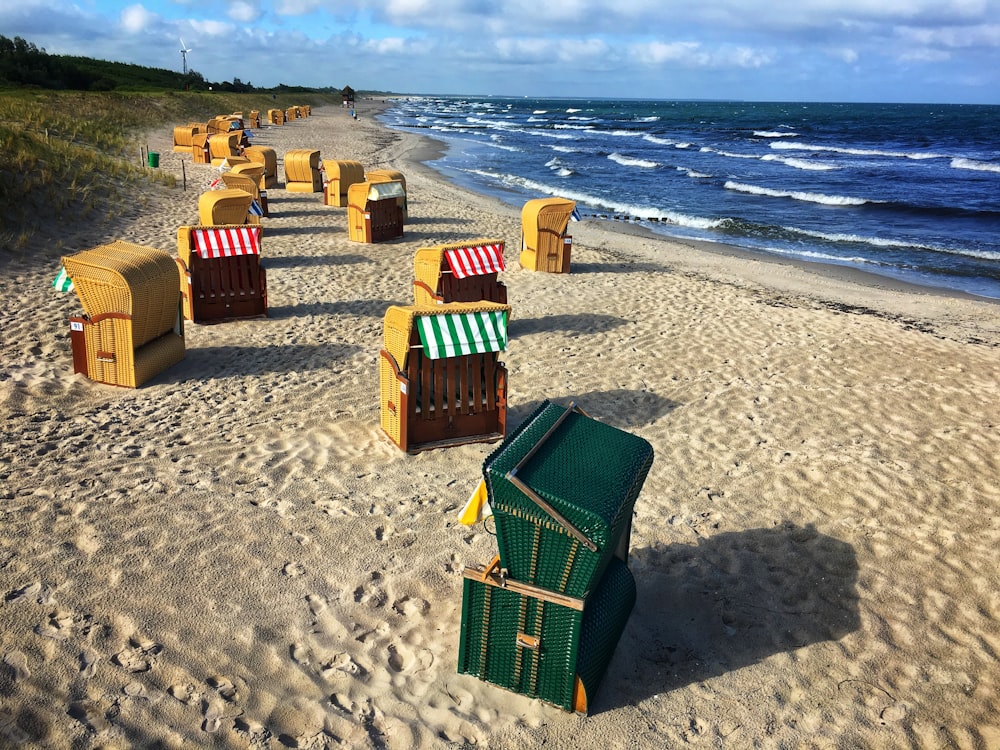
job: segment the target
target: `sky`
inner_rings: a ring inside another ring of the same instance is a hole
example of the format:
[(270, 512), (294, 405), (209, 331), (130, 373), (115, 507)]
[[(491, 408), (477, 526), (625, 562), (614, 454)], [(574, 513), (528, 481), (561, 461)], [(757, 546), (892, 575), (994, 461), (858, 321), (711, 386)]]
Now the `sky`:
[(1000, 103), (1000, 0), (145, 0), (133, 4), (108, 0), (4, 0), (0, 5), (0, 35), (21, 37), (52, 54), (71, 54), (181, 71), (181, 42), (187, 50), (187, 64), (209, 81), (240, 81), (264, 88), (280, 84), (419, 94), (871, 102)]

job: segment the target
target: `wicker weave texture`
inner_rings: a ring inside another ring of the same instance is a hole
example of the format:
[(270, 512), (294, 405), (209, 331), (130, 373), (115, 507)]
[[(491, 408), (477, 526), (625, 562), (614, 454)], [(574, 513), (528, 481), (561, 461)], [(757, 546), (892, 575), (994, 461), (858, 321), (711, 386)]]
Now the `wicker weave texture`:
[(528, 200), (522, 208), (522, 233), (523, 243), (520, 259), (520, 264), (528, 270), (558, 272), (564, 269), (563, 255), (566, 251), (564, 237), (570, 217), (576, 205), (574, 201), (562, 198), (555, 197)]
[(122, 241), (118, 241), (63, 257), (63, 263), (74, 285), (86, 315), (92, 318), (108, 313), (119, 313), (130, 317), (129, 336), (133, 347), (138, 347), (172, 329), (176, 321), (176, 313), (179, 296), (176, 265), (171, 256), (160, 250)]
[(252, 162), (264, 167), (264, 175), (260, 184), (261, 189), (273, 188), (278, 186), (278, 177), (277, 156), (276, 152), (273, 148), (265, 146), (249, 146), (244, 149), (244, 155)]
[[(582, 612), (562, 605), (468, 578), (464, 579), (458, 671), (524, 695), (538, 698), (567, 710), (573, 710), (576, 679), (580, 678), (586, 694), (585, 707), (591, 705), (635, 603), (635, 583), (625, 564), (616, 560), (592, 596), (587, 599)], [(538, 649), (533, 649), (518, 644), (519, 633), (537, 639)]]
[[(653, 460), (653, 450), (648, 441), (575, 412), (568, 415), (549, 437), (542, 439), (566, 409), (546, 401), (485, 460), (483, 469), (494, 514), (501, 562), (514, 578), (575, 596), (585, 596), (593, 588), (613, 556), (623, 536), (630, 531), (632, 510)], [(598, 547), (593, 552), (506, 477), (532, 449), (537, 451), (517, 472), (517, 477)]]
[(319, 150), (305, 149), (293, 149), (286, 152), (284, 156), (285, 180), (285, 190), (295, 192), (321, 192), (323, 188), (320, 167), (321, 162)]
[(260, 195), (259, 183), (249, 176), (240, 174), (233, 172), (226, 172), (220, 176), (227, 188), (231, 189), (240, 190), (247, 193), (255, 200), (259, 201)]
[(364, 167), (361, 162), (350, 160), (323, 160), (324, 169), (329, 181), (326, 190), (326, 204), (338, 207), (346, 207), (348, 203), (348, 190), (351, 185), (365, 181)]
[(252, 196), (243, 190), (227, 188), (222, 190), (210, 190), (201, 194), (199, 198), (199, 223), (204, 226), (219, 225), (235, 225), (251, 223), (249, 212)]

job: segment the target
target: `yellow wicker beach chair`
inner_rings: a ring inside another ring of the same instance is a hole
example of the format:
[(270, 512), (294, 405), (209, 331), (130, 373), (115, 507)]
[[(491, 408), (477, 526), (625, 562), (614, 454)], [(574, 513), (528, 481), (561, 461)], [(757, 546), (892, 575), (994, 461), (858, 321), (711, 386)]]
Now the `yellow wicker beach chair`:
[(241, 142), (244, 134), (242, 130), (225, 133), (217, 134), (209, 136), (209, 144), (211, 163), (214, 167), (221, 165), (231, 158), (237, 158), (242, 157), (242, 151)]
[(267, 191), (261, 191), (258, 186), (258, 181), (251, 176), (230, 171), (222, 174), (221, 178), (227, 189), (233, 189), (242, 190), (248, 193), (260, 208), (262, 217), (268, 216), (267, 201), (265, 195)]
[(289, 107), (285, 112), (285, 118), (286, 122), (295, 121), (298, 117), (297, 109), (294, 107)]
[(348, 189), (351, 185), (365, 181), (364, 167), (361, 162), (348, 160), (323, 160), (324, 170), (328, 181), (324, 193), (324, 204), (339, 207), (346, 207), (348, 203)]
[(495, 239), (479, 239), (468, 242), (419, 248), (414, 256), (414, 305), (429, 305), (454, 302), (488, 301), (506, 304), (507, 300), (507, 290), (505, 285), (497, 280), (498, 272), (504, 270), (504, 241)]
[(311, 149), (294, 149), (285, 153), (284, 159), (285, 177), (285, 190), (292, 192), (323, 192), (323, 183), (321, 171), (320, 151)]
[(259, 110), (251, 110), (247, 122), (247, 127), (252, 129), (261, 127), (261, 114)]
[(260, 226), (246, 225), (224, 226), (183, 226), (178, 229), (178, 259), (183, 314), (186, 319), (197, 323), (227, 319), (266, 315), (267, 309), (266, 273), (260, 262), (260, 250), (263, 230)]
[(279, 109), (271, 109), (267, 111), (268, 123), (272, 125), (283, 125), (285, 121), (284, 112)]
[(193, 124), (187, 124), (189, 125), (177, 126), (173, 129), (173, 151), (176, 152), (190, 153), (193, 142), (193, 138), (197, 133), (201, 132), (199, 128), (205, 127), (203, 125)]
[(126, 242), (118, 241), (64, 257), (63, 264), (74, 285), (84, 310), (84, 316), (70, 319), (74, 370), (97, 382), (135, 388), (184, 358), (185, 352), (176, 265), (170, 255), (159, 250)]
[(250, 207), (253, 197), (242, 189), (226, 189), (205, 191), (199, 198), (199, 223), (203, 226), (253, 224), (260, 224), (259, 218), (250, 213)]
[(572, 238), (565, 233), (571, 214), (575, 207), (575, 202), (567, 199), (554, 197), (530, 200), (522, 207), (522, 247), (520, 255), (520, 264), (528, 270), (558, 273), (567, 273), (570, 269), (570, 258)]
[(263, 146), (249, 146), (244, 149), (244, 154), (251, 162), (264, 166), (264, 171), (263, 180), (260, 185), (260, 189), (277, 188), (279, 183), (278, 178), (277, 156), (274, 148)]
[(211, 164), (211, 157), (209, 143), (210, 136), (208, 133), (200, 132), (192, 135), (192, 141), (191, 152), (193, 156), (193, 163), (198, 164)]
[(405, 178), (402, 172), (396, 170), (386, 169), (376, 169), (367, 171), (364, 176), (366, 180), (373, 183), (395, 181), (401, 183), (403, 190), (403, 195), (396, 200), (402, 210), (404, 221), (408, 219), (408, 212), (407, 187)]
[(349, 237), (351, 241), (371, 243), (402, 237), (404, 224), (402, 210), (397, 201), (404, 191), (400, 182), (371, 183), (367, 181), (351, 185), (348, 189), (348, 221)]
[[(507, 369), (496, 357), (506, 346), (506, 330), (510, 309), (507, 305), (483, 302), (442, 304), (434, 307), (390, 306), (385, 314), (383, 347), (380, 354), (380, 408), (382, 429), (403, 451), (412, 452), (473, 442), (491, 442), (503, 438), (506, 430)], [(473, 332), (457, 336), (448, 332), (454, 329)]]

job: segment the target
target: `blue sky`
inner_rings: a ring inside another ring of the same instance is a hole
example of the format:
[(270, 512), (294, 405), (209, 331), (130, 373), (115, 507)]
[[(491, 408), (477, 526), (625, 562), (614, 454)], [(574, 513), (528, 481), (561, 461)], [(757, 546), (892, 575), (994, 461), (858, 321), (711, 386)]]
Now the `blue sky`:
[(647, 98), (980, 103), (1000, 104), (1000, 0), (418, 0), (144, 0), (135, 4), (102, 0), (6, 0), (0, 8), (0, 35), (20, 36), (51, 53), (79, 55), (181, 70), (181, 38), (188, 49), (188, 65), (211, 81), (239, 79), (260, 86), (286, 84), (403, 92), (407, 93)]

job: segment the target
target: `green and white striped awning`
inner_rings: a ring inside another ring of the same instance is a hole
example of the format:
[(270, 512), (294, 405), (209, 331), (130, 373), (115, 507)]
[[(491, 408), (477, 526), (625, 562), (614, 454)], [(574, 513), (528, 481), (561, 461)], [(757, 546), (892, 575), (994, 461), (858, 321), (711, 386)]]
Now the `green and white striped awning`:
[(496, 352), (505, 351), (507, 342), (507, 310), (495, 311), (425, 315), (416, 318), (416, 323), (426, 356), (432, 359), (437, 359), (475, 353)]

